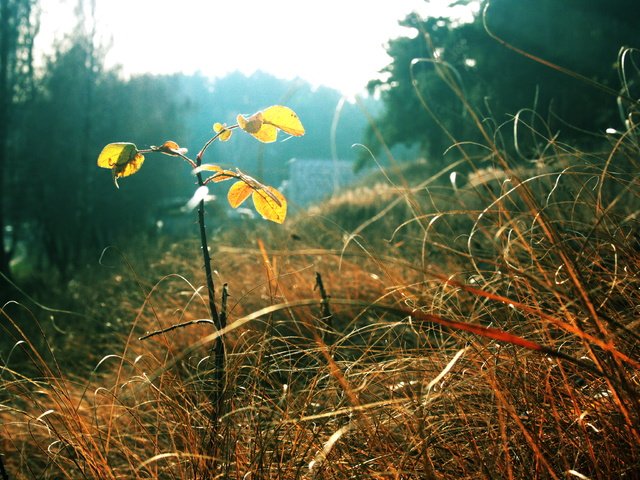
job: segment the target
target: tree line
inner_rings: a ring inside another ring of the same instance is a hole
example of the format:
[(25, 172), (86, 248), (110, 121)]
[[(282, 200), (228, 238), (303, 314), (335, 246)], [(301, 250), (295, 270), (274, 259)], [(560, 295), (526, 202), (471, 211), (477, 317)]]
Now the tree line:
[(0, 87), (1, 91), (0, 140), (0, 229), (4, 238), (4, 248), (0, 248), (0, 272), (11, 276), (11, 260), (16, 258), (19, 246), (28, 246), (29, 269), (53, 269), (65, 278), (79, 265), (96, 262), (102, 249), (114, 242), (153, 230), (153, 212), (164, 205), (190, 198), (195, 189), (195, 179), (185, 167), (167, 164), (181, 160), (168, 158), (148, 158), (142, 174), (127, 178), (116, 193), (112, 180), (95, 163), (102, 146), (115, 141), (130, 141), (142, 148), (172, 140), (187, 148), (198, 149), (211, 136), (214, 122), (235, 123), (236, 113), (251, 113), (275, 103), (286, 103), (303, 118), (308, 131), (304, 142), (281, 142), (269, 149), (263, 149), (258, 143), (239, 138), (219, 150), (214, 149), (205, 160), (232, 168), (237, 166), (266, 182), (276, 186), (287, 178), (287, 161), (292, 158), (356, 158), (351, 145), (360, 139), (365, 127), (365, 118), (354, 104), (346, 103), (339, 111), (340, 128), (331, 133), (337, 107), (341, 104), (341, 93), (327, 88), (315, 88), (301, 80), (282, 80), (261, 72), (248, 76), (237, 72), (216, 80), (197, 75), (139, 75), (125, 80), (117, 68), (105, 69), (103, 60), (106, 51), (97, 44), (82, 9), (78, 9), (77, 27), (57, 44), (39, 72), (34, 69), (33, 43), (38, 31), (37, 0), (0, 0)]
[[(341, 104), (341, 94), (328, 88), (314, 88), (302, 80), (284, 81), (264, 73), (247, 76), (237, 73), (213, 80), (197, 75), (139, 75), (125, 80), (118, 70), (103, 67), (105, 49), (98, 45), (84, 9), (77, 8), (77, 25), (55, 48), (39, 71), (34, 68), (34, 40), (38, 34), (37, 0), (0, 0), (0, 229), (4, 241), (0, 253), (0, 272), (8, 276), (19, 245), (29, 245), (29, 263), (32, 268), (52, 268), (65, 275), (82, 263), (93, 262), (103, 247), (148, 229), (151, 212), (175, 198), (190, 197), (195, 183), (186, 168), (181, 171), (166, 164), (177, 159), (149, 159), (142, 174), (126, 180), (117, 194), (105, 172), (95, 167), (95, 160), (105, 143), (128, 140), (143, 148), (169, 140), (194, 150), (210, 137), (213, 122), (234, 122), (236, 112), (251, 113), (274, 103), (285, 103), (296, 111), (308, 129), (303, 142), (284, 142), (266, 150), (247, 139), (235, 141), (209, 161), (246, 170), (275, 187), (287, 177), (287, 160), (294, 158), (357, 158), (364, 165), (371, 154), (350, 147), (361, 140), (376, 154), (381, 152), (381, 137), (389, 147), (415, 146), (434, 170), (452, 157), (442, 155), (455, 140), (481, 141), (461, 98), (477, 111), (505, 149), (514, 149), (513, 140), (505, 133), (518, 111), (530, 127), (528, 138), (519, 138), (519, 153), (534, 159), (546, 143), (535, 131), (559, 141), (569, 141), (588, 146), (602, 143), (606, 127), (615, 128), (635, 118), (625, 118), (637, 79), (637, 54), (631, 54), (624, 80), (628, 91), (622, 96), (620, 47), (640, 45), (635, 19), (640, 16), (640, 3), (630, 0), (527, 0), (522, 2), (461, 0), (452, 3), (482, 6), (472, 22), (461, 23), (449, 18), (424, 18), (411, 14), (401, 22), (416, 34), (388, 41), (390, 60), (384, 79), (370, 82), (370, 91), (381, 99), (382, 109), (370, 98), (368, 108), (376, 113), (375, 128), (367, 128), (368, 121), (354, 104)], [(340, 111), (340, 128), (333, 129), (336, 112)]]
[(633, 0), (489, 0), (460, 0), (449, 3), (478, 7), (473, 21), (462, 23), (454, 19), (433, 17), (424, 19), (414, 14), (407, 16), (401, 24), (414, 30), (414, 36), (394, 39), (389, 42), (388, 52), (392, 60), (384, 71), (386, 78), (370, 82), (369, 88), (381, 96), (385, 109), (379, 120), (379, 132), (369, 131), (367, 142), (378, 152), (380, 148), (377, 135), (381, 133), (387, 145), (416, 144), (434, 168), (442, 167), (443, 153), (456, 141), (482, 141), (463, 101), (473, 108), (504, 149), (513, 150), (513, 121), (517, 113), (528, 126), (520, 140), (521, 153), (533, 158), (538, 154), (537, 147), (545, 144), (544, 136), (590, 148), (602, 143), (606, 129), (623, 127), (630, 104), (637, 100), (638, 56), (632, 49), (624, 66), (620, 53), (624, 47), (640, 47), (640, 35), (636, 22), (640, 15), (640, 2)]

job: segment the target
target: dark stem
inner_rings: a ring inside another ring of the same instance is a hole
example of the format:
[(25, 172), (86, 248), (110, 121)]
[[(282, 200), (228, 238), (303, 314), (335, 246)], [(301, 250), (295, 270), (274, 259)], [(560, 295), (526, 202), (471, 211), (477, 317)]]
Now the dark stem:
[[(215, 303), (215, 287), (211, 265), (211, 258), (209, 252), (206, 233), (205, 214), (204, 200), (201, 200), (198, 208), (198, 219), (200, 232), (202, 253), (205, 272), (208, 297), (209, 308), (212, 319), (215, 323), (217, 328), (221, 328), (219, 315)], [(198, 173), (198, 182), (202, 183), (201, 177)]]
[(0, 454), (0, 479), (5, 480), (9, 480), (9, 478), (4, 466), (2, 459), (3, 454)]
[[(218, 421), (223, 414), (223, 396), (225, 389), (225, 347), (222, 337), (218, 337), (212, 346), (210, 357), (214, 366), (212, 399), (214, 403), (210, 418), (209, 441), (208, 447), (211, 455), (216, 456), (217, 444)], [(221, 323), (226, 320), (219, 315), (215, 303), (215, 287), (211, 265), (211, 259), (208, 248), (205, 219), (205, 208), (204, 199), (199, 202), (198, 213), (198, 219), (201, 241), (201, 246), (207, 286), (209, 309), (217, 330), (220, 331), (225, 326)], [(204, 147), (196, 157), (196, 167), (201, 166)], [(199, 171), (196, 175), (199, 187), (204, 186), (202, 175)]]
[[(209, 253), (206, 230), (204, 199), (199, 202), (198, 209), (198, 220), (200, 233), (201, 247), (205, 272), (209, 307), (212, 319), (218, 329), (221, 329), (220, 320), (215, 302), (215, 285), (213, 279), (211, 264), (211, 258)], [(201, 173), (199, 171), (196, 175), (199, 187), (205, 186)], [(203, 149), (196, 158), (196, 166), (200, 167), (202, 160)]]
[(222, 295), (221, 306), (220, 319), (221, 329), (226, 327), (227, 312), (228, 290), (228, 285), (226, 282), (223, 286)]
[(331, 343), (332, 337), (331, 333), (332, 325), (332, 314), (329, 303), (329, 298), (324, 287), (321, 275), (319, 272), (316, 272), (316, 287), (319, 289), (321, 297), (321, 308), (322, 318), (325, 324), (326, 330), (325, 340), (329, 343)]
[(167, 333), (173, 330), (193, 325), (206, 323), (211, 324), (215, 324), (214, 320), (206, 319), (198, 319), (184, 322), (177, 324), (171, 326), (163, 329), (157, 330), (151, 332), (147, 332), (142, 336), (137, 339), (139, 340), (144, 340), (160, 334)]
[[(213, 348), (215, 355), (215, 372), (220, 374), (220, 377), (216, 377), (218, 388), (214, 390), (216, 397), (213, 399), (219, 417), (223, 414), (225, 390), (226, 388), (226, 382), (224, 377), (225, 373), (224, 344), (221, 337), (219, 337)], [(220, 322), (220, 329), (224, 329), (226, 326), (227, 310), (228, 288), (226, 282), (223, 286), (222, 291), (221, 310), (219, 318)]]

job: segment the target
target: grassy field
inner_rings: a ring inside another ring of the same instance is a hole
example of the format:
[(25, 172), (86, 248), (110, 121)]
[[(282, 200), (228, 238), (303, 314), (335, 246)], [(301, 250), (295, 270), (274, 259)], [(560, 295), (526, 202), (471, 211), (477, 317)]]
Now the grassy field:
[[(72, 305), (73, 313), (46, 311), (26, 300), (2, 307), (3, 346), (0, 375), (0, 451), (7, 478), (201, 479), (388, 478), (444, 479), (513, 478), (637, 479), (640, 468), (640, 324), (639, 139), (632, 129), (599, 151), (582, 152), (549, 140), (530, 160), (516, 162), (490, 144), (480, 157), (466, 157), (437, 173), (421, 161), (390, 170), (287, 221), (286, 226), (224, 231), (211, 241), (218, 292), (228, 283), (225, 386), (221, 406), (216, 407), (209, 355), (216, 334), (210, 323), (198, 245), (193, 240), (138, 242), (106, 250), (101, 262), (64, 286), (41, 280), (59, 298)], [(183, 323), (190, 324), (140, 340), (146, 334)]]

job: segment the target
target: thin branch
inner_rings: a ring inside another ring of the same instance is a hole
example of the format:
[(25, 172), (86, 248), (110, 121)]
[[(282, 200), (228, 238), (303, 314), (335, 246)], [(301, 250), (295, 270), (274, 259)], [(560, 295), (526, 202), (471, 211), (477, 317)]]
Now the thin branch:
[(229, 297), (228, 290), (228, 283), (223, 284), (222, 293), (221, 305), (220, 320), (220, 324), (222, 328), (226, 328), (227, 311), (228, 295)]
[(144, 333), (146, 334), (140, 337), (139, 336), (139, 340), (144, 340), (157, 335), (169, 332), (176, 329), (192, 325), (199, 324), (215, 324), (214, 320), (208, 319), (197, 319), (176, 324), (166, 328), (150, 332)]
[(329, 304), (329, 298), (324, 287), (321, 275), (319, 272), (316, 272), (316, 284), (314, 288), (318, 288), (321, 296), (322, 316), (328, 326), (331, 324), (332, 315)]
[(235, 129), (240, 125), (236, 124), (228, 127), (226, 127), (208, 140), (198, 154), (196, 160), (197, 166), (200, 166), (202, 159), (204, 154), (208, 148), (223, 132)]
[(329, 301), (330, 297), (325, 290), (321, 275), (319, 272), (316, 272), (316, 284), (314, 288), (318, 288), (320, 292), (321, 298), (321, 305), (322, 319), (324, 322), (324, 327), (323, 331), (325, 332), (324, 339), (327, 343), (332, 343), (333, 339), (333, 335), (331, 334), (332, 328), (332, 320), (333, 316), (330, 308)]

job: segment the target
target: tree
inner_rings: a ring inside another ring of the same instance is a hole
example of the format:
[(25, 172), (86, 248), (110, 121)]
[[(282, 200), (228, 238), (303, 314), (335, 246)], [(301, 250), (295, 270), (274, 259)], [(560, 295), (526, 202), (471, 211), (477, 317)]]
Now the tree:
[[(388, 53), (394, 59), (384, 71), (389, 75), (384, 81), (370, 82), (370, 89), (379, 91), (386, 108), (378, 123), (386, 142), (391, 145), (417, 143), (429, 158), (435, 160), (455, 140), (476, 140), (473, 127), (461, 103), (443, 77), (461, 89), (463, 96), (474, 109), (497, 126), (510, 119), (522, 108), (532, 108), (554, 131), (560, 131), (565, 139), (585, 141), (593, 136), (584, 132), (599, 132), (620, 122), (611, 91), (620, 88), (616, 60), (621, 46), (637, 46), (639, 38), (634, 20), (640, 13), (640, 4), (634, 0), (594, 1), (567, 0), (563, 2), (548, 0), (515, 2), (508, 0), (492, 0), (486, 10), (486, 24), (491, 32), (516, 48), (603, 84), (607, 92), (579, 79), (539, 63), (492, 38), (485, 28), (481, 11), (471, 23), (457, 23), (447, 18), (428, 18), (424, 20), (412, 14), (400, 23), (421, 33), (413, 38), (404, 37), (389, 41)], [(452, 136), (443, 135), (444, 127)]]
[[(86, 43), (81, 36), (70, 39), (49, 62), (41, 82), (41, 94), (30, 109), (29, 136), (30, 172), (22, 187), (31, 200), (25, 207), (32, 222), (33, 251), (40, 253), (34, 260), (44, 267), (52, 267), (65, 277), (73, 273), (74, 269), (82, 264), (95, 262), (103, 248), (119, 239), (146, 232), (156, 204), (193, 182), (186, 172), (183, 178), (170, 170), (164, 159), (148, 162), (146, 181), (134, 177), (118, 196), (113, 193), (112, 186), (95, 168), (95, 161), (106, 139), (128, 138), (135, 131), (135, 142), (147, 146), (171, 134), (181, 141), (182, 115), (178, 107), (176, 91), (179, 80), (176, 76), (142, 76), (126, 81), (119, 78), (116, 72), (92, 71), (86, 66), (101, 63), (100, 58), (87, 63)], [(87, 89), (91, 89), (91, 96), (87, 96)], [(75, 95), (66, 95), (71, 90)]]
[(11, 189), (7, 187), (7, 178), (8, 162), (12, 155), (14, 147), (13, 142), (13, 130), (16, 107), (25, 100), (29, 84), (33, 80), (32, 58), (33, 44), (38, 28), (38, 20), (34, 16), (34, 9), (37, 0), (0, 0), (0, 193), (0, 272), (6, 275), (10, 275), (9, 263), (13, 244), (7, 251), (4, 244), (5, 234), (9, 225), (7, 202)]

